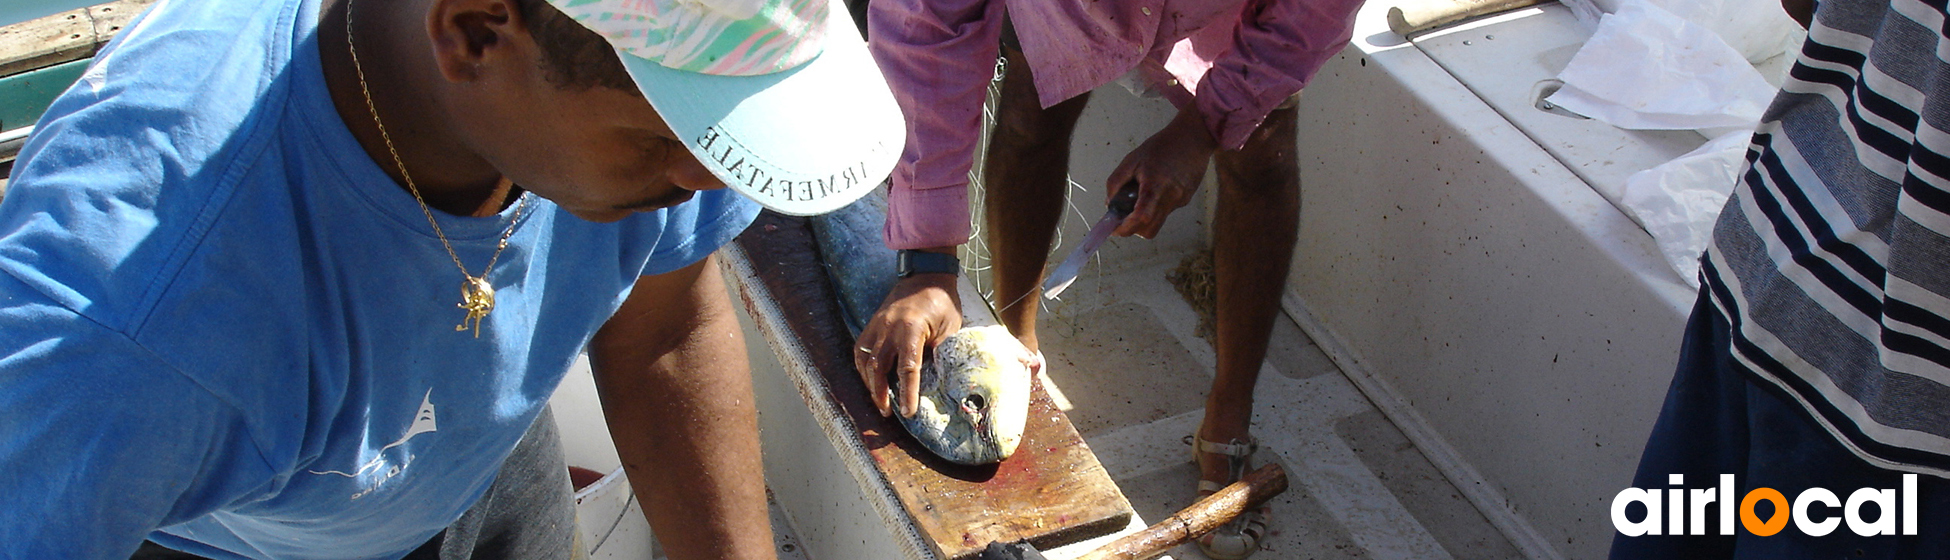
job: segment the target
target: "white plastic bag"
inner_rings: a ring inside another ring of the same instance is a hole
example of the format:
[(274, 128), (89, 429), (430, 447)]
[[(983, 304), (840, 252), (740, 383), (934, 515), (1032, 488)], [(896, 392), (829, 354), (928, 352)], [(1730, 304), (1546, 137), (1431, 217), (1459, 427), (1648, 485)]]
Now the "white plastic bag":
[(1662, 254), (1680, 276), (1694, 287), (1698, 287), (1698, 259), (1710, 241), (1715, 222), (1738, 179), (1737, 175), (1744, 165), (1752, 134), (1749, 129), (1723, 134), (1694, 150), (1662, 165), (1633, 174), (1627, 178), (1620, 201), (1632, 216), (1655, 240)]
[(1597, 30), (1558, 77), (1566, 84), (1548, 100), (1560, 107), (1627, 129), (1687, 130), (1707, 128), (1714, 137), (1732, 127), (1753, 128), (1776, 90), (1736, 52), (1711, 31), (1643, 0), (1626, 0), (1615, 13), (1603, 15)]
[[(1649, 0), (1654, 4), (1681, 18), (1711, 30), (1749, 62), (1757, 65), (1797, 47), (1805, 36), (1805, 31), (1787, 15), (1778, 0)], [(1589, 30), (1597, 25), (1600, 13), (1616, 13), (1628, 0), (1560, 0)]]
[(1798, 46), (1805, 34), (1801, 27), (1787, 15), (1778, 0), (1650, 0), (1674, 15), (1711, 30), (1750, 63), (1756, 64), (1780, 55)]

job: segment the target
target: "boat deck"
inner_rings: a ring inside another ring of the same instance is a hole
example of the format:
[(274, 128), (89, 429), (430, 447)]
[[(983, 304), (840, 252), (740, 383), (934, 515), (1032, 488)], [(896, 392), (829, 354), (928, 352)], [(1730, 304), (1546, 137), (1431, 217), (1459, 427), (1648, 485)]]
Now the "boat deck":
[[(1257, 388), (1252, 432), (1262, 441), (1261, 460), (1279, 461), (1292, 478), (1289, 491), (1273, 500), (1269, 536), (1257, 558), (1271, 560), (1330, 558), (1418, 559), (1518, 559), (1523, 556), (1356, 387), (1284, 312), (1279, 318)], [(1060, 404), (1146, 523), (1162, 519), (1195, 500), (1195, 471), (1186, 437), (1197, 427), (1216, 359), (1211, 344), (1196, 334), (1199, 314), (1168, 278), (1179, 263), (1161, 262), (1102, 276), (1087, 270), (1062, 299), (1046, 305), (1039, 334), (1050, 365), (1046, 380), (1061, 396)], [(1178, 559), (1205, 559), (1194, 546), (1184, 545), (1169, 554)], [(1087, 547), (1071, 546), (1062, 550), (1074, 554)]]

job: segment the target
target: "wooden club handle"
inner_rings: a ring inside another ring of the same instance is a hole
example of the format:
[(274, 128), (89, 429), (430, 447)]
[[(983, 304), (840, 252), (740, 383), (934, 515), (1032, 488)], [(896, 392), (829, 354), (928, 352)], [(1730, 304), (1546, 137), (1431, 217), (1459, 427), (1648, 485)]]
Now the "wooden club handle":
[(1249, 473), (1240, 480), (1196, 502), (1168, 518), (1138, 532), (1128, 535), (1081, 556), (1076, 560), (1147, 560), (1156, 557), (1172, 547), (1192, 540), (1225, 524), (1243, 513), (1259, 506), (1288, 488), (1288, 479), (1283, 469), (1276, 464), (1269, 463)]
[(1548, 0), (1419, 0), (1389, 9), (1386, 16), (1390, 29), (1399, 35), (1406, 37), (1465, 19), (1473, 17), (1492, 14), (1543, 3)]

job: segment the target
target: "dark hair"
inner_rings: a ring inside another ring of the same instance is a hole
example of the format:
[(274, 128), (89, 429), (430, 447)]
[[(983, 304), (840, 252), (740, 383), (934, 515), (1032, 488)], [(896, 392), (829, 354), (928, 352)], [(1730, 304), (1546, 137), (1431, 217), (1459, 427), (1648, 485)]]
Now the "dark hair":
[(544, 76), (551, 84), (567, 89), (586, 89), (597, 86), (625, 91), (641, 97), (641, 93), (627, 73), (611, 45), (598, 34), (569, 17), (544, 0), (514, 0), (542, 52)]

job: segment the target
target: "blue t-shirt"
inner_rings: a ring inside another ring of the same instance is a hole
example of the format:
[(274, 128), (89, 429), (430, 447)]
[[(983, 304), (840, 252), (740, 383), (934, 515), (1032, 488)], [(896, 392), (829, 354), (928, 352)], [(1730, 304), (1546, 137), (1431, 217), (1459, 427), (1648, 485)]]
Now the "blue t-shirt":
[(498, 301), (477, 337), (458, 331), (461, 277), (412, 196), (386, 176), (346, 130), (325, 89), (316, 41), (318, 8), (314, 0), (163, 0), (103, 51), (80, 82), (54, 104), (23, 151), (0, 213), (0, 558), (126, 558), (144, 537), (210, 557), (397, 558), (435, 535), (472, 505), (598, 327), (618, 308), (639, 275), (667, 272), (697, 262), (750, 224), (758, 207), (728, 191), (704, 192), (687, 204), (603, 225), (577, 219), (531, 193), (517, 222), (513, 206), (496, 217), (437, 216), (459, 257), (478, 274), (511, 222), (516, 229), (489, 278)]

